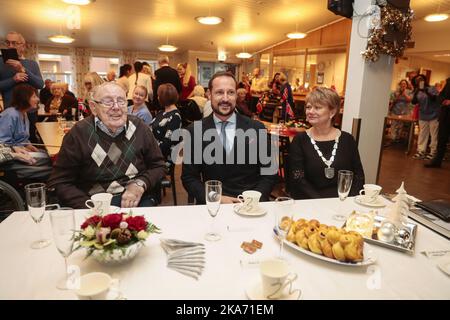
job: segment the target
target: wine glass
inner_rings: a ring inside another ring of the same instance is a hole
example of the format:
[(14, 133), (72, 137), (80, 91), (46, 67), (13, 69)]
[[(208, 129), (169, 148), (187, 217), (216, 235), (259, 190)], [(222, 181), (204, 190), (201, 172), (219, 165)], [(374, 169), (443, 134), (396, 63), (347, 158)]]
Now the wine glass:
[(42, 234), (42, 227), (40, 227), (40, 223), (44, 216), (46, 208), (46, 185), (43, 183), (33, 183), (25, 186), (25, 190), (27, 203), (29, 212), (31, 217), (36, 224), (38, 224), (40, 234), (39, 239), (31, 244), (31, 248), (36, 249), (40, 249), (46, 247), (51, 244), (49, 240), (44, 238)]
[(293, 221), (293, 215), (294, 199), (287, 197), (279, 197), (275, 199), (275, 203), (276, 231), (280, 241), (280, 245), (279, 258), (282, 259), (283, 245), (290, 228)]
[(55, 243), (57, 249), (59, 253), (63, 256), (65, 263), (65, 277), (58, 282), (56, 287), (62, 290), (68, 290), (68, 275), (67, 271), (68, 269), (67, 260), (68, 256), (72, 253), (74, 241), (75, 220), (74, 215), (74, 210), (71, 208), (64, 207), (54, 210), (50, 211), (50, 217), (53, 235), (53, 239)]
[(216, 217), (220, 207), (222, 192), (222, 183), (217, 180), (210, 180), (205, 182), (205, 191), (206, 203), (208, 211), (212, 219), (211, 227), (211, 231), (204, 236), (207, 241), (217, 241), (221, 239), (221, 235), (214, 231), (214, 218)]
[[(337, 185), (338, 193), (340, 201), (340, 211), (342, 211), (342, 206), (350, 191), (352, 185), (353, 177), (353, 173), (352, 171), (344, 170), (339, 170), (338, 173), (338, 178)], [(347, 216), (341, 213), (335, 214), (332, 218), (338, 221), (346, 221), (347, 217)]]

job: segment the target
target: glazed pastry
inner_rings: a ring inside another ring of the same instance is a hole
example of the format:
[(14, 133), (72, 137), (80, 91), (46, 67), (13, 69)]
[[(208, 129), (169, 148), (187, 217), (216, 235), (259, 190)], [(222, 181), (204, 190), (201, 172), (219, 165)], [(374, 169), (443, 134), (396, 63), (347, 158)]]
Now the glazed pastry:
[(358, 262), (363, 260), (362, 248), (355, 242), (351, 242), (351, 243), (345, 246), (344, 251), (345, 257), (348, 261), (353, 262)]
[(314, 226), (310, 224), (308, 224), (308, 226), (303, 230), (305, 230), (305, 234), (309, 239), (309, 237), (317, 232), (317, 228)]
[(322, 251), (325, 256), (333, 259), (334, 257), (332, 251), (332, 247), (330, 243), (327, 239), (325, 234), (322, 232), (320, 232), (319, 235), (319, 240), (321, 248)]
[(318, 254), (323, 254), (319, 240), (319, 233), (315, 232), (317, 233), (312, 234), (308, 239), (308, 246), (310, 250), (311, 251)]
[(344, 250), (340, 242), (336, 242), (332, 247), (332, 251), (335, 258), (343, 263), (346, 259), (345, 255)]
[(317, 228), (321, 227), (320, 226), (320, 222), (318, 220), (314, 219), (313, 219), (309, 221), (309, 225), (314, 226)]
[(327, 235), (326, 234), (327, 239), (332, 245), (339, 241), (340, 236), (340, 232), (336, 230), (330, 229), (332, 230), (328, 230)]

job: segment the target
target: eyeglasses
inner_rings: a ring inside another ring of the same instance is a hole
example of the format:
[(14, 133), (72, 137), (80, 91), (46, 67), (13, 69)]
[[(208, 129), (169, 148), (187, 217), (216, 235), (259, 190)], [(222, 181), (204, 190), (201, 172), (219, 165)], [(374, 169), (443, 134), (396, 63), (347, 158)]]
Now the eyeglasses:
[(7, 46), (13, 46), (13, 47), (23, 44), (23, 42), (12, 41), (6, 40), (5, 39), (4, 44)]
[(122, 108), (127, 107), (128, 103), (129, 102), (125, 99), (119, 98), (117, 100), (111, 99), (104, 99), (99, 101), (93, 100), (95, 102), (104, 106), (108, 108), (111, 108), (116, 104), (120, 107)]

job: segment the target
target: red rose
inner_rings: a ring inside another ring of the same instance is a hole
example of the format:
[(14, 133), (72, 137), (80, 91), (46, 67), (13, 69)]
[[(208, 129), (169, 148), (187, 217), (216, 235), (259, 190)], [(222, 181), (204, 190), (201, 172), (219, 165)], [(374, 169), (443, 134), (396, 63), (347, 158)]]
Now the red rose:
[(90, 225), (94, 227), (94, 229), (101, 220), (101, 217), (96, 215), (95, 215), (89, 218), (81, 225), (81, 229), (83, 229), (83, 230), (89, 226)]
[(146, 230), (148, 224), (145, 219), (144, 216), (134, 216), (130, 217), (125, 221), (128, 223), (128, 229), (138, 232), (142, 230)]
[(118, 213), (120, 214), (111, 214), (105, 215), (102, 219), (102, 227), (106, 227), (104, 228), (110, 227), (112, 231), (113, 230), (117, 228), (119, 228), (120, 223), (122, 220), (122, 213)]

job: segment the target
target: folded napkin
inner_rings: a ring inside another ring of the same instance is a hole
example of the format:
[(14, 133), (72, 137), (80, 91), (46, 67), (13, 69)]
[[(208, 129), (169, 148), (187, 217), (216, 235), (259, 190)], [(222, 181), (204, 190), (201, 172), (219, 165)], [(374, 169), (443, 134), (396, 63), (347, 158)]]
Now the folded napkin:
[(172, 269), (182, 274), (193, 278), (197, 280), (201, 275), (204, 269), (205, 261), (204, 254), (205, 256), (205, 246), (201, 243), (190, 242), (174, 239), (160, 239), (162, 248), (163, 248), (167, 255), (167, 264), (168, 268)]

